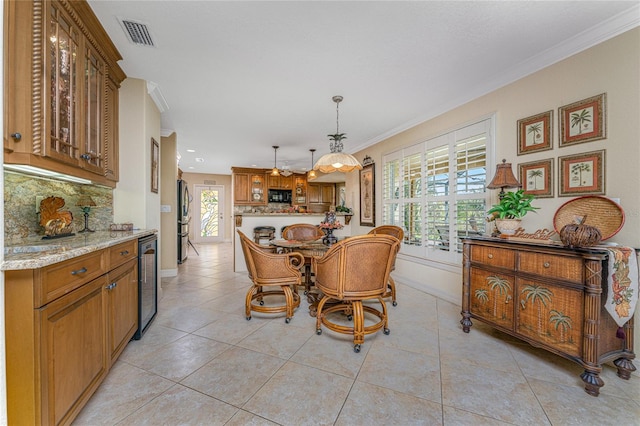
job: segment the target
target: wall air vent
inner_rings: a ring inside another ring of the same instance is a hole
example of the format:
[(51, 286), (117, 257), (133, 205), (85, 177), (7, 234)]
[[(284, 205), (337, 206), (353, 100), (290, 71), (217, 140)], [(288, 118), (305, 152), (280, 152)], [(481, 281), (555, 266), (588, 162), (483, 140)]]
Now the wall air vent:
[(146, 24), (141, 22), (122, 18), (118, 18), (119, 21), (127, 37), (130, 42), (136, 45), (141, 45), (146, 46), (155, 47), (154, 43), (148, 28)]

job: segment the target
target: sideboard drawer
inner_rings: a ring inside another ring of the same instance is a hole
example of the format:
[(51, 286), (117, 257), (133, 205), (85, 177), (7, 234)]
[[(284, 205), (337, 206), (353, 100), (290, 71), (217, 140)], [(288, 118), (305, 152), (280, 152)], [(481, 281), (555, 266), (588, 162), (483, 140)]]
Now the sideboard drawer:
[(475, 245), (471, 247), (471, 261), (475, 262), (479, 262), (486, 265), (511, 269), (515, 269), (515, 252), (511, 250), (479, 245)]
[(581, 259), (574, 257), (558, 256), (551, 254), (519, 251), (519, 271), (535, 274), (541, 276), (551, 276), (555, 278), (580, 283), (584, 282), (582, 274), (583, 268), (583, 263)]
[(109, 269), (113, 269), (123, 264), (132, 259), (137, 257), (137, 240), (133, 240), (113, 246), (108, 250), (109, 262)]

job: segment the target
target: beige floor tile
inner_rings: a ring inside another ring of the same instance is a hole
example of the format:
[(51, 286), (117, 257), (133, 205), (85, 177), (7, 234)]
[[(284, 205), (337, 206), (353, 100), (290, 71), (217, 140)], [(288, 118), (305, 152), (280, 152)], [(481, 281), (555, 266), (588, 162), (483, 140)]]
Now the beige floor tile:
[(356, 382), (351, 390), (335, 424), (337, 426), (366, 425), (401, 425), (405, 426), (416, 425), (434, 426), (443, 424), (442, 419), (442, 406), (438, 403), (429, 401), (366, 383)]
[(452, 407), (445, 406), (443, 407), (444, 425), (447, 426), (506, 426), (513, 425), (510, 423), (502, 422), (494, 418), (479, 415)]
[(369, 383), (417, 397), (441, 403), (441, 391), (439, 361), (438, 357), (433, 357), (388, 347), (374, 345), (370, 350), (356, 381)]
[(229, 345), (193, 335), (188, 335), (176, 341), (163, 346), (156, 351), (148, 355), (145, 359), (140, 362), (139, 367), (158, 375), (177, 382), (181, 380), (210, 361), (219, 354), (228, 349)]
[(510, 373), (494, 369), (484, 368), (456, 360), (450, 360), (443, 357), (441, 364), (442, 388), (442, 404), (496, 419), (505, 422), (520, 425), (549, 425), (548, 420), (534, 393), (521, 373)]
[(113, 425), (132, 413), (170, 388), (175, 383), (130, 365), (122, 361), (118, 361), (113, 367), (105, 380), (73, 423), (79, 426)]
[(237, 408), (180, 385), (175, 385), (171, 389), (150, 402), (123, 420), (121, 425), (147, 425), (151, 426), (164, 425), (224, 425), (237, 412)]
[(240, 407), (250, 399), (276, 372), (286, 362), (280, 358), (274, 357), (242, 348), (235, 347), (224, 352), (207, 364), (190, 375), (180, 383), (184, 385), (235, 406)]
[(341, 376), (291, 362), (287, 362), (246, 404), (241, 408), (277, 423), (288, 426), (319, 425), (333, 425), (354, 381)]
[(224, 313), (212, 311), (208, 309), (192, 306), (182, 306), (178, 308), (165, 310), (159, 312), (155, 321), (160, 325), (189, 333), (199, 329), (206, 325), (223, 317)]
[(293, 326), (285, 323), (283, 318), (272, 319), (268, 324), (267, 324), (240, 341), (237, 345), (252, 350), (279, 357), (283, 359), (288, 359), (304, 345), (306, 341), (315, 336), (315, 331)]
[(225, 426), (278, 426), (278, 424), (243, 410), (239, 410)]
[(610, 396), (601, 389), (600, 396), (594, 397), (587, 394), (582, 387), (568, 386), (530, 378), (529, 382), (537, 397), (553, 425), (579, 426), (583, 425), (596, 426), (604, 425), (627, 426), (638, 426), (640, 417), (640, 405), (629, 400)]
[(272, 319), (258, 318), (253, 318), (249, 321), (246, 320), (244, 313), (237, 312), (232, 314), (228, 313), (219, 319), (193, 332), (193, 334), (229, 344), (236, 344), (257, 330), (269, 323)]
[(161, 347), (167, 344), (175, 341), (189, 334), (188, 333), (178, 330), (160, 325), (153, 321), (140, 340), (132, 340), (124, 349), (119, 359), (127, 362), (131, 364), (137, 365), (150, 354), (156, 351)]
[(605, 393), (609, 395), (619, 397), (631, 399), (640, 405), (640, 377), (632, 374), (628, 381), (617, 376), (617, 369), (611, 362), (611, 365), (607, 364), (604, 365), (601, 377), (605, 383), (604, 387), (601, 389), (601, 393)]

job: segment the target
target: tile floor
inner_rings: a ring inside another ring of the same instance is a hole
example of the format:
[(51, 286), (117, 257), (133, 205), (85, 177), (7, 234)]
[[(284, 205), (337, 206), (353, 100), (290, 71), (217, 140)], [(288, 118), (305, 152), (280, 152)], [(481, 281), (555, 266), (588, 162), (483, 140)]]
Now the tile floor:
[(578, 365), (513, 339), (476, 322), (469, 334), (461, 332), (459, 306), (398, 283), (398, 307), (389, 306), (391, 335), (367, 335), (361, 353), (353, 353), (350, 337), (324, 330), (321, 336), (315, 334), (315, 319), (309, 316), (305, 299), (289, 325), (282, 316), (253, 315), (252, 321), (245, 321), (243, 305), (249, 282), (245, 274), (233, 273), (231, 244), (198, 245), (199, 257), (192, 251), (176, 277), (161, 279), (164, 295), (159, 305), (159, 314), (143, 339), (129, 344), (99, 389), (75, 421), (75, 425), (446, 425), (640, 425), (640, 377), (636, 371), (629, 382), (618, 378), (613, 367), (605, 366), (602, 376), (605, 382), (598, 399), (585, 394), (579, 374), (583, 371)]

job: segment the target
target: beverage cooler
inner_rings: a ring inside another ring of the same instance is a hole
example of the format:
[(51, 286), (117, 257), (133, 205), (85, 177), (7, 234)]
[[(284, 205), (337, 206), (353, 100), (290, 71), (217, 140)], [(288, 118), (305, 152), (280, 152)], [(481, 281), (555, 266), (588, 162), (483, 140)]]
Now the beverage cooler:
[(157, 311), (157, 235), (155, 234), (150, 236), (138, 239), (138, 329), (134, 336), (134, 340), (139, 340), (150, 324), (156, 315)]

